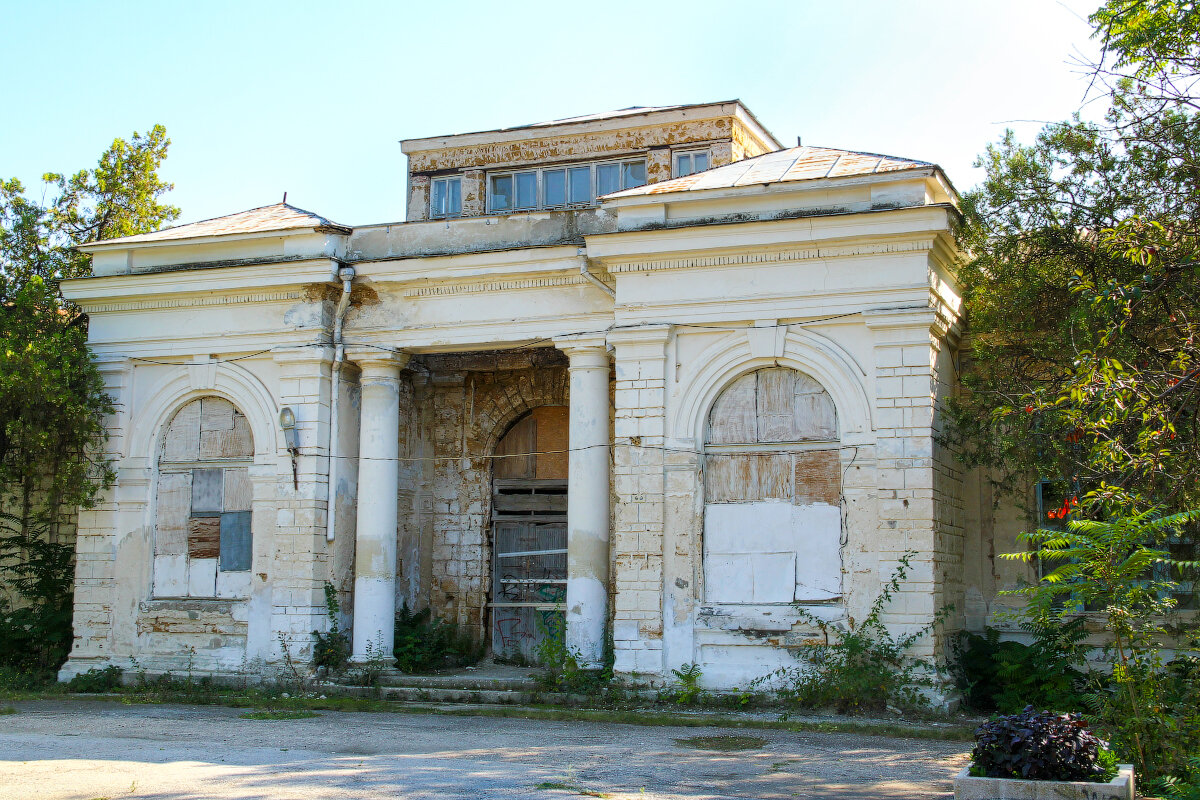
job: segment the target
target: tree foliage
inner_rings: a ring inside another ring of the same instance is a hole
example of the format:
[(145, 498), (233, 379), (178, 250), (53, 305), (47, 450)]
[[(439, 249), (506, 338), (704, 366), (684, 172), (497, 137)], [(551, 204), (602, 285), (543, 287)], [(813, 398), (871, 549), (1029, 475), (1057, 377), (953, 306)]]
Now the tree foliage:
[(178, 217), (178, 210), (159, 201), (171, 187), (156, 174), (170, 144), (163, 126), (155, 126), (145, 137), (135, 132), (129, 141), (116, 139), (94, 167), (66, 177), (52, 172), (44, 176), (46, 201), (32, 199), (17, 179), (0, 180), (0, 569), (10, 595), (0, 595), (0, 662), (31, 668), (51, 668), (64, 656), (69, 645), (73, 548), (55, 539), (55, 529), (64, 511), (94, 503), (98, 491), (112, 482), (113, 473), (101, 454), (105, 437), (104, 418), (115, 410), (86, 344), (86, 318), (60, 296), (60, 281), (88, 275), (91, 263), (76, 247), (101, 240), (148, 231)]
[(1111, 1), (1092, 16), (1109, 61), (1094, 67), (1110, 105), (1102, 123), (1078, 118), (1046, 126), (1031, 145), (1021, 144), (1010, 131), (978, 159), (987, 172), (983, 184), (965, 196), (960, 242), (970, 256), (960, 271), (972, 335), (963, 395), (952, 406), (960, 448), (969, 463), (991, 466), (1015, 488), (1035, 475), (1059, 480), (1098, 514), (1162, 504), (1179, 510), (1200, 502), (1200, 162), (1200, 118), (1190, 96), (1199, 41), (1185, 32), (1198, 22), (1193, 3)]

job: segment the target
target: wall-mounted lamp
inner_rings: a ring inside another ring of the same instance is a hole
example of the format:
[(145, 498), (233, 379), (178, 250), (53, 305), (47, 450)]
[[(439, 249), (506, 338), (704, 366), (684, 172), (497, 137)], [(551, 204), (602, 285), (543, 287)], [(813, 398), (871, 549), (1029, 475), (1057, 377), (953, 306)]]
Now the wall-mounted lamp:
[(298, 468), (297, 459), (299, 451), (295, 412), (289, 407), (283, 407), (279, 414), (279, 422), (284, 435), (286, 447), (291, 456), (294, 488), (298, 490)]
[(296, 427), (296, 419), (294, 411), (289, 407), (284, 407), (280, 410), (279, 417), (279, 422), (284, 434), (286, 446), (289, 452), (294, 455), (298, 454), (299, 448)]

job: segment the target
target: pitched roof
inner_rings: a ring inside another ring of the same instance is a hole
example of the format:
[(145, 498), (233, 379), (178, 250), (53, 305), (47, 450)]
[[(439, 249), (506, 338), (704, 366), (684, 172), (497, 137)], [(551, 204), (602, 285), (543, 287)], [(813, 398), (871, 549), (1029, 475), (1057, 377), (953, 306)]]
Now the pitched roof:
[(607, 195), (604, 198), (618, 198), (786, 182), (859, 176), (915, 169), (937, 167), (931, 163), (878, 154), (820, 147), (799, 146), (769, 153), (690, 175)]
[(283, 203), (278, 203), (233, 214), (137, 235), (96, 242), (88, 247), (119, 244), (138, 244), (190, 239), (232, 234), (241, 234), (310, 229), (348, 234), (352, 228), (340, 225), (311, 212)]

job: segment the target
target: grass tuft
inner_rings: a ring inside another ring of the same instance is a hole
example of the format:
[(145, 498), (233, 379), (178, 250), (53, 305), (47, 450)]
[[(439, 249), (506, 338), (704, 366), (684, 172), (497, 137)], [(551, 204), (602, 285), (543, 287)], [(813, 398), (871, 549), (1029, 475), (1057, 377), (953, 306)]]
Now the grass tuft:
[(258, 710), (247, 712), (239, 715), (240, 718), (254, 720), (283, 720), (302, 719), (318, 717), (321, 716), (313, 711), (305, 710)]
[(761, 749), (768, 742), (761, 737), (734, 735), (725, 735), (706, 735), (683, 738), (674, 740), (677, 745), (697, 749), (715, 751), (728, 752)]

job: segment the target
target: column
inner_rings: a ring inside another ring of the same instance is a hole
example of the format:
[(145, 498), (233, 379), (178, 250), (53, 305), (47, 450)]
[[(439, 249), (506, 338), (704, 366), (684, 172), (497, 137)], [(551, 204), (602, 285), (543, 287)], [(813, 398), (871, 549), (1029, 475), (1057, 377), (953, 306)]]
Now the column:
[(360, 367), (361, 408), (352, 657), (354, 661), (384, 658), (391, 664), (394, 639), (398, 510), (399, 388), (400, 371), (408, 361), (408, 355), (378, 350), (355, 350), (347, 355)]
[(609, 563), (610, 481), (609, 477), (610, 447), (609, 358), (603, 336), (582, 335), (555, 340), (555, 345), (569, 357), (569, 448), (568, 509), (568, 558), (566, 628), (566, 645), (584, 669), (602, 668), (607, 606)]

